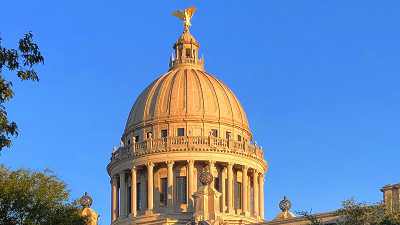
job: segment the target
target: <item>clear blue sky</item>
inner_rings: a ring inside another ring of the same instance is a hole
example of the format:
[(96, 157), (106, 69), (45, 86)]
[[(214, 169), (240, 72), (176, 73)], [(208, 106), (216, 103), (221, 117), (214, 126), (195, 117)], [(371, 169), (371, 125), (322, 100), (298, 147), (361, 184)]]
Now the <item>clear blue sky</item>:
[(400, 102), (400, 1), (159, 1), (9, 1), (1, 0), (0, 29), (3, 46), (16, 47), (18, 38), (31, 29), (45, 59), (45, 65), (37, 67), (40, 78), (39, 83), (17, 81), (14, 73), (5, 73), (6, 78), (14, 81), (15, 98), (6, 104), (10, 118), (18, 123), (21, 132), (11, 149), (3, 149), (0, 162), (13, 168), (21, 166), (34, 169), (52, 168), (69, 186), (73, 198), (81, 197), (87, 190), (94, 200), (93, 208), (100, 214), (101, 224), (110, 224), (110, 185), (106, 169), (113, 147), (118, 145), (130, 109), (141, 91), (155, 79), (167, 71), (172, 45), (182, 32), (182, 23), (170, 15), (173, 11), (194, 5), (198, 8), (192, 20), (191, 32), (200, 44), (200, 53), (204, 53), (206, 71), (223, 81), (236, 95), (245, 109), (254, 138), (263, 148), (265, 157), (269, 164), (265, 186), (265, 219), (273, 219), (279, 211), (278, 204), (285, 194), (292, 203), (292, 210), (332, 211), (340, 207), (340, 201), (355, 196), (358, 201), (376, 202), (383, 198), (379, 188), (388, 183), (400, 183)]

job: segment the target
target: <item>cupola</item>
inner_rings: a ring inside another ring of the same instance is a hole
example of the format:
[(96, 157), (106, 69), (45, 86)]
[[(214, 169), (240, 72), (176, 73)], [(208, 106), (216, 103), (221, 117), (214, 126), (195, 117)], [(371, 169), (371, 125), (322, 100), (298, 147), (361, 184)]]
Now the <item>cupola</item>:
[(198, 55), (198, 51), (200, 46), (199, 44), (190, 33), (189, 30), (190, 22), (186, 23), (185, 21), (184, 25), (184, 29), (183, 33), (177, 40), (173, 46), (174, 52), (171, 57), (169, 66), (171, 70), (179, 66), (189, 66), (204, 70), (203, 68), (204, 64), (204, 60), (203, 56), (199, 59)]

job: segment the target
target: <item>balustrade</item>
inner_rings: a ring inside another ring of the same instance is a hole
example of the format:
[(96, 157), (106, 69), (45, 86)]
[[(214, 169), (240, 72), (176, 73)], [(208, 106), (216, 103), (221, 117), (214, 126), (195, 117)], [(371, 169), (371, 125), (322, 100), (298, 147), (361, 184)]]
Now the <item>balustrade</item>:
[(234, 141), (230, 139), (223, 138), (219, 138), (211, 136), (206, 137), (204, 136), (186, 136), (172, 137), (170, 136), (165, 138), (150, 138), (146, 140), (139, 142), (133, 142), (132, 144), (119, 147), (116, 151), (112, 153), (112, 162), (116, 159), (125, 157), (132, 154), (139, 153), (137, 154), (144, 153), (147, 151), (163, 149), (180, 148), (184, 148), (196, 146), (196, 147), (211, 148), (211, 149), (216, 148), (224, 150), (230, 150), (242, 152), (246, 152), (259, 158), (263, 157), (262, 147), (256, 146), (243, 141)]

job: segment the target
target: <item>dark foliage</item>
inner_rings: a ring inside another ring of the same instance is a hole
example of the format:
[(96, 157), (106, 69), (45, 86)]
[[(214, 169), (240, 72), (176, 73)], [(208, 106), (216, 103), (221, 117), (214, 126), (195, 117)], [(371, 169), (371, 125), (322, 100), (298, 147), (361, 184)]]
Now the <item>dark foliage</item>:
[(8, 121), (7, 112), (4, 105), (5, 102), (10, 100), (15, 95), (11, 88), (13, 84), (5, 79), (3, 72), (5, 68), (11, 71), (16, 71), (18, 76), (22, 81), (26, 80), (39, 81), (39, 77), (32, 67), (40, 63), (44, 63), (44, 59), (41, 54), (37, 45), (33, 41), (33, 34), (30, 32), (19, 40), (19, 45), (17, 49), (8, 49), (2, 46), (2, 40), (0, 36), (0, 152), (5, 147), (11, 147), (11, 137), (14, 136), (14, 137), (18, 136), (18, 128), (16, 123)]

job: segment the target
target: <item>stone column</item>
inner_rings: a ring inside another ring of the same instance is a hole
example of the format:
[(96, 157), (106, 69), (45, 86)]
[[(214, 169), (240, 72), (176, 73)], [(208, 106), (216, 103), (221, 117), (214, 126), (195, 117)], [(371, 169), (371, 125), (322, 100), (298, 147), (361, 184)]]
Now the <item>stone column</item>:
[(111, 195), (111, 221), (115, 221), (117, 218), (118, 213), (117, 204), (117, 179), (114, 175), (111, 179), (111, 190), (112, 188)]
[(260, 219), (263, 220), (264, 218), (264, 195), (263, 191), (264, 177), (262, 173), (260, 173), (259, 176), (259, 200), (260, 198), (259, 205), (259, 211)]
[(154, 203), (153, 198), (153, 183), (154, 181), (153, 176), (153, 172), (154, 164), (152, 163), (147, 163), (147, 167), (148, 179), (148, 188), (147, 192), (148, 194), (147, 198), (148, 202), (146, 214), (152, 214), (153, 212)]
[(216, 186), (214, 184), (214, 179), (215, 163), (217, 162), (210, 160), (209, 163), (209, 172), (213, 175), (213, 179), (210, 185), (212, 187)]
[(119, 173), (120, 179), (120, 214), (118, 218), (122, 218), (120, 219), (126, 218), (126, 188), (125, 177), (125, 173), (126, 172), (122, 171)]
[(255, 169), (253, 172), (253, 204), (254, 216), (257, 220), (258, 219), (259, 201), (259, 196), (258, 198), (259, 192), (258, 177), (258, 173)]
[(248, 182), (247, 192), (247, 196), (248, 202), (247, 208), (249, 212), (249, 215), (253, 214), (252, 213), (252, 205), (251, 190), (252, 186), (251, 185), (251, 176), (248, 176), (247, 182)]
[(225, 211), (226, 199), (226, 193), (227, 195), (226, 190), (225, 184), (226, 174), (225, 176), (226, 171), (226, 167), (225, 166), (222, 170), (221, 175), (221, 186), (222, 196), (221, 200), (222, 198), (222, 203), (221, 212), (224, 212)]
[(227, 174), (228, 191), (227, 196), (228, 201), (227, 208), (227, 212), (230, 213), (234, 213), (233, 204), (233, 196), (234, 198), (233, 189), (233, 163), (228, 163)]
[(172, 161), (167, 161), (167, 211), (170, 213), (174, 212), (173, 211), (173, 179), (173, 169), (174, 161), (170, 160)]
[(192, 212), (194, 209), (194, 200), (192, 194), (193, 196), (194, 191), (193, 187), (194, 183), (193, 175), (194, 171), (194, 160), (187, 160), (187, 177), (188, 195), (188, 207)]
[(131, 170), (131, 205), (131, 213), (134, 218), (137, 214), (137, 171), (135, 166), (133, 166)]
[(248, 216), (249, 215), (248, 208), (248, 198), (247, 200), (248, 194), (247, 195), (248, 186), (248, 175), (247, 177), (248, 167), (246, 166), (242, 166), (242, 215)]

